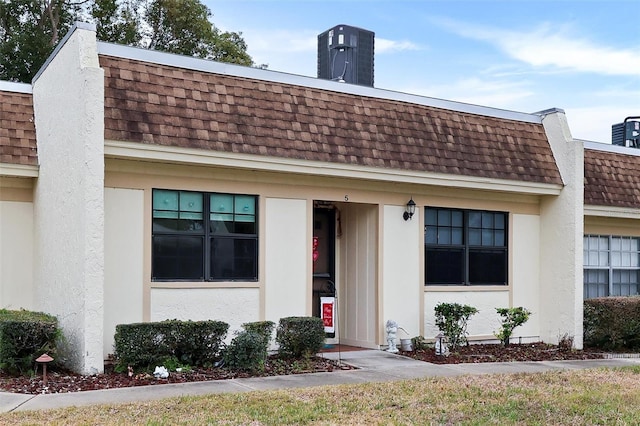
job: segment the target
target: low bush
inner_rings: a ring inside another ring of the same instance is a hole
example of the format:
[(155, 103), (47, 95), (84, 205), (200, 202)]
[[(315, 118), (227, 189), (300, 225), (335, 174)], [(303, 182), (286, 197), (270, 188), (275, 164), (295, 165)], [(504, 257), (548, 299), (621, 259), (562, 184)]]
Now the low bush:
[(440, 303), (434, 307), (435, 315), (435, 323), (438, 328), (446, 337), (450, 350), (455, 350), (461, 346), (468, 344), (467, 339), (467, 325), (470, 317), (478, 312), (477, 308), (467, 305), (463, 305), (456, 303)]
[(416, 336), (411, 339), (412, 343), (413, 349), (417, 351), (420, 350), (426, 350), (434, 347), (434, 344), (429, 342), (422, 336)]
[(531, 314), (530, 311), (522, 307), (515, 307), (511, 308), (496, 308), (497, 313), (502, 317), (501, 322), (501, 330), (495, 334), (504, 346), (508, 346), (514, 329), (528, 321)]
[(56, 317), (44, 313), (21, 310), (17, 311), (1, 309), (0, 314), (0, 369), (11, 374), (23, 374), (33, 370), (36, 358), (45, 353), (56, 359), (57, 343), (61, 336)]
[(272, 321), (260, 321), (241, 324), (245, 331), (238, 332), (231, 342), (226, 348), (224, 352), (224, 367), (235, 370), (254, 372), (260, 372), (264, 371), (267, 358), (269, 345), (275, 325)]
[(640, 296), (631, 297), (608, 297), (589, 299), (584, 301), (583, 325), (584, 329), (584, 342), (586, 346), (596, 347), (609, 350), (640, 350)]
[(150, 369), (168, 359), (174, 359), (182, 365), (203, 366), (210, 366), (221, 357), (221, 350), (229, 325), (220, 321), (189, 321), (167, 320), (168, 321), (127, 324), (116, 325), (115, 342), (115, 356), (117, 363), (116, 368), (120, 371), (125, 371), (128, 367)]
[(224, 367), (233, 370), (253, 372), (260, 372), (264, 371), (267, 355), (266, 348), (267, 342), (262, 334), (251, 331), (239, 331), (224, 351)]
[(279, 346), (279, 353), (284, 356), (298, 358), (309, 358), (313, 356), (321, 350), (324, 344), (325, 339), (324, 324), (321, 318), (315, 317), (286, 317), (280, 319), (276, 334), (276, 341)]

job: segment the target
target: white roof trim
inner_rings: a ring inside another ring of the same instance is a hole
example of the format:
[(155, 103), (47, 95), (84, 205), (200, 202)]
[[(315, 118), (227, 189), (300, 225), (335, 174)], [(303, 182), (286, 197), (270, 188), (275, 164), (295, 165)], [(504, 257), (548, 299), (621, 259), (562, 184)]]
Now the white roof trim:
[(22, 177), (33, 178), (39, 176), (39, 167), (31, 165), (22, 165), (6, 163), (0, 163), (0, 176), (17, 177)]
[(193, 164), (255, 170), (357, 179), (447, 187), (487, 190), (535, 195), (559, 195), (563, 187), (559, 184), (550, 184), (478, 177), (371, 167), (315, 161), (302, 160), (246, 154), (240, 154), (137, 143), (105, 140), (105, 157), (121, 158), (180, 164)]
[(11, 82), (7, 81), (0, 81), (0, 91), (9, 92), (32, 94), (32, 88), (31, 84)]
[(543, 120), (539, 115), (500, 109), (435, 98), (421, 96), (351, 84), (335, 82), (333, 81), (256, 68), (224, 63), (145, 49), (113, 44), (98, 41), (98, 55), (103, 55), (135, 60), (211, 73), (300, 86), (349, 94), (410, 103), (460, 112), (511, 120), (540, 124)]
[(600, 206), (592, 205), (584, 205), (584, 216), (593, 216), (615, 218), (640, 219), (640, 209), (627, 208), (623, 207)]
[(622, 146), (609, 144), (605, 143), (601, 143), (589, 141), (582, 141), (584, 144), (584, 148), (594, 150), (606, 152), (622, 154), (634, 156), (640, 156), (640, 149), (636, 148)]

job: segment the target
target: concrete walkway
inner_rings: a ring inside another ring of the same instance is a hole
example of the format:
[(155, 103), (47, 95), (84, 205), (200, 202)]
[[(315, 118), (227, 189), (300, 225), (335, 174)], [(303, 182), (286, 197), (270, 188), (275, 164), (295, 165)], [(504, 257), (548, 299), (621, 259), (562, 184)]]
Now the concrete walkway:
[(342, 384), (355, 384), (369, 382), (384, 382), (427, 377), (447, 377), (471, 374), (534, 373), (555, 370), (563, 370), (640, 365), (640, 359), (636, 358), (569, 361), (448, 364), (443, 365), (427, 363), (377, 350), (363, 350), (348, 352), (323, 354), (325, 358), (338, 359), (359, 369), (334, 372), (252, 378), (247, 378), (201, 382), (134, 387), (61, 394), (27, 395), (8, 393), (0, 393), (0, 412), (52, 409), (66, 407), (146, 401), (174, 397), (236, 392), (242, 392)]

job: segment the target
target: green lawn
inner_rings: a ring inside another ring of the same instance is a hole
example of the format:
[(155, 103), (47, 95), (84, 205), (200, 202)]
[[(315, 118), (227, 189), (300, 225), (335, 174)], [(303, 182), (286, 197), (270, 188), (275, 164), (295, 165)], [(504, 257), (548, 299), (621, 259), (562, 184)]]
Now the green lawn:
[(617, 369), (603, 369), (525, 374), (436, 378), (377, 384), (348, 385), (274, 391), (176, 398), (160, 401), (121, 405), (110, 405), (35, 412), (0, 414), (0, 424), (56, 424), (60, 425), (81, 424), (136, 424), (159, 425), (194, 424), (265, 425), (298, 424), (367, 424), (500, 424), (600, 424), (637, 425), (640, 421), (640, 366)]

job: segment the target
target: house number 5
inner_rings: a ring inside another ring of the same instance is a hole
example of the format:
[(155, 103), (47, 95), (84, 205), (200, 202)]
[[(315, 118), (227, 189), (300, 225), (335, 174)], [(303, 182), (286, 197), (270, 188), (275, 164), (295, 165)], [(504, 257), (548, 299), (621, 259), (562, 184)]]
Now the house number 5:
[(349, 196), (347, 195), (344, 196), (344, 201), (349, 201)]

